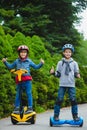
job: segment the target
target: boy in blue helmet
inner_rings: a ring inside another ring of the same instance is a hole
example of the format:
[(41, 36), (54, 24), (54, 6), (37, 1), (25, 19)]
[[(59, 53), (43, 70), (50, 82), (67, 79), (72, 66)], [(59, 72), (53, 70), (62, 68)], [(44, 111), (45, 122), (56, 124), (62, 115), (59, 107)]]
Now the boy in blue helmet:
[(19, 93), (20, 89), (18, 88), (23, 87), (25, 88), (23, 89), (25, 89), (28, 100), (28, 108), (26, 112), (27, 113), (31, 111), (33, 111), (33, 106), (32, 91), (32, 84), (31, 80), (32, 82), (32, 77), (30, 73), (30, 69), (31, 67), (35, 69), (39, 69), (43, 66), (44, 62), (44, 61), (45, 60), (41, 59), (39, 64), (35, 64), (29, 57), (28, 59), (29, 48), (25, 45), (20, 45), (17, 50), (18, 52), (18, 56), (19, 56), (14, 62), (10, 64), (11, 63), (8, 63), (6, 58), (3, 58), (2, 60), (8, 69), (15, 69), (13, 68), (17, 69), (15, 70), (24, 69), (28, 71), (28, 73), (22, 75), (22, 80), (20, 83), (18, 80), (18, 76), (16, 76), (16, 82), (17, 86), (16, 90), (17, 90), (15, 102), (15, 107), (14, 112), (19, 112), (20, 102), (20, 97)]
[(67, 91), (68, 93), (71, 104), (71, 108), (72, 116), (74, 120), (79, 120), (78, 113), (78, 108), (76, 98), (75, 80), (75, 78), (80, 78), (78, 63), (77, 62), (73, 60), (72, 55), (74, 52), (74, 48), (72, 44), (65, 44), (62, 49), (64, 57), (65, 58), (61, 58), (63, 59), (59, 61), (57, 65), (56, 72), (53, 67), (51, 68), (50, 73), (50, 74), (54, 74), (53, 75), (60, 78), (59, 82), (59, 86), (58, 95), (54, 108), (54, 118), (55, 120), (59, 120), (60, 108), (61, 105), (63, 101), (65, 92)]

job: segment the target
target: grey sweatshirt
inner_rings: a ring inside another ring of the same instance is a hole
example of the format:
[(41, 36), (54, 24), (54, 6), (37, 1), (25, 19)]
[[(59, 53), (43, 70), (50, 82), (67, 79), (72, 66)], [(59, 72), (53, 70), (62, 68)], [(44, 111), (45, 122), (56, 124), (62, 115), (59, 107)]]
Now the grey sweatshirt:
[(62, 60), (58, 62), (55, 74), (56, 77), (56, 72), (59, 72), (61, 76), (60, 77), (59, 86), (66, 87), (75, 87), (75, 73), (79, 73), (79, 70), (78, 63), (71, 58), (68, 62), (65, 58), (62, 58)]

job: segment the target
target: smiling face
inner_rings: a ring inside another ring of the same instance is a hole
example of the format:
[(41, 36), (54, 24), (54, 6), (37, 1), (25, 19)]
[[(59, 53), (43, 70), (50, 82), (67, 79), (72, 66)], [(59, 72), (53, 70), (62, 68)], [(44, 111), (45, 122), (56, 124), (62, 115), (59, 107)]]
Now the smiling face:
[(72, 51), (69, 49), (65, 49), (63, 53), (64, 56), (67, 60), (71, 58), (72, 54)]
[(28, 54), (27, 50), (21, 50), (19, 56), (20, 54), (21, 59), (25, 59), (26, 58)]

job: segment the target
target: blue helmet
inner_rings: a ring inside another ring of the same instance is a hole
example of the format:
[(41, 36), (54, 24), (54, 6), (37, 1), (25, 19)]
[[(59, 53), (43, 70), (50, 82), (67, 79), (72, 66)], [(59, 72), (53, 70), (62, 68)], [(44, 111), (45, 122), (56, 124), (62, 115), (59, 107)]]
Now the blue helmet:
[(71, 44), (65, 44), (62, 48), (63, 51), (65, 51), (65, 49), (70, 49), (73, 53), (74, 51), (74, 46)]

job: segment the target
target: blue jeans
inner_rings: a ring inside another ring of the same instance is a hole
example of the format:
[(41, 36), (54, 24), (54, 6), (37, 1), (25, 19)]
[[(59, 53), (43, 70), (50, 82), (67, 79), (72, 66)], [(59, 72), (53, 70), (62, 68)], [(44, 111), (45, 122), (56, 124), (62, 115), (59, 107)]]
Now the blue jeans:
[(19, 107), (20, 105), (21, 100), (20, 97), (20, 90), (22, 90), (21, 93), (24, 89), (25, 90), (28, 100), (28, 107), (31, 107), (31, 109), (33, 104), (32, 101), (32, 85), (31, 81), (23, 81), (25, 82), (21, 82), (17, 84), (16, 89), (17, 93), (16, 94), (15, 103), (15, 107)]
[(78, 107), (76, 101), (76, 91), (75, 87), (60, 87), (58, 91), (58, 97), (56, 103), (54, 107), (54, 115), (55, 115), (59, 116), (61, 103), (63, 102), (64, 97), (66, 90), (68, 92), (69, 98), (71, 102), (71, 109), (72, 115), (74, 115), (78, 114)]

